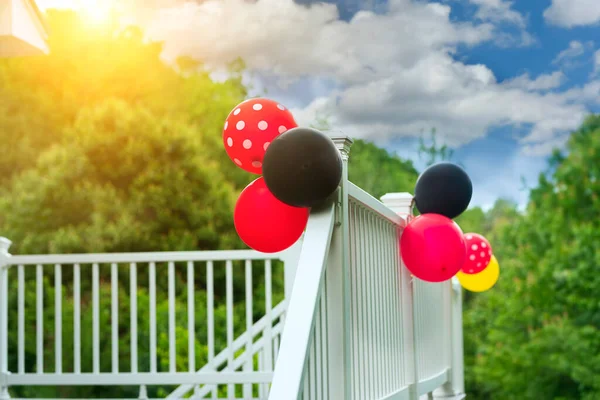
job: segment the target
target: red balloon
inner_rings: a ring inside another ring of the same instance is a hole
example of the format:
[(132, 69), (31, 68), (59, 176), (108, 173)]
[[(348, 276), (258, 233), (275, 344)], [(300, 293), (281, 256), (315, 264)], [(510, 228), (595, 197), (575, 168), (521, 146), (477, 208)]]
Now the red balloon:
[(262, 176), (247, 186), (240, 195), (235, 206), (234, 215), (234, 224), (239, 237), (252, 249), (266, 253), (273, 253), (285, 250), (294, 244), (300, 237), (306, 227), (309, 215), (309, 209), (290, 206), (278, 200), (268, 189)]
[(231, 111), (226, 120), (223, 132), (223, 141), (227, 154), (236, 165), (249, 172), (262, 175), (262, 163), (267, 147), (279, 134), (298, 126), (290, 111), (280, 104), (272, 100), (261, 98), (256, 98), (242, 102)]
[(461, 228), (450, 219), (442, 215), (434, 214), (424, 214), (415, 218), (405, 227), (400, 239), (401, 253), (404, 264), (415, 277), (428, 282), (440, 282), (448, 280), (458, 273), (464, 264), (466, 257), (466, 247)]
[(484, 270), (490, 262), (492, 254), (492, 249), (488, 240), (480, 234), (474, 233), (468, 233), (464, 235), (467, 249), (467, 258), (461, 270), (463, 273), (470, 274), (476, 274)]

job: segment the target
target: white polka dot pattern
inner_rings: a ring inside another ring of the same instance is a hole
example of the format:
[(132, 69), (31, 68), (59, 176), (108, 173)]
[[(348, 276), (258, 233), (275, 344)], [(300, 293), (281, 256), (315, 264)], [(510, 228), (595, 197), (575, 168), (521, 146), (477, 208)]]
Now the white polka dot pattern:
[(263, 160), (266, 151), (270, 144), (276, 137), (290, 129), (297, 127), (297, 123), (288, 109), (275, 101), (263, 98), (256, 98), (244, 101), (234, 108), (223, 125), (223, 141), (225, 149), (230, 158), (236, 165), (249, 172), (262, 174)]
[(486, 268), (490, 261), (492, 254), (492, 249), (487, 240), (481, 235), (473, 233), (469, 233), (464, 235), (467, 251), (467, 259), (462, 269), (462, 273), (473, 274), (481, 272)]

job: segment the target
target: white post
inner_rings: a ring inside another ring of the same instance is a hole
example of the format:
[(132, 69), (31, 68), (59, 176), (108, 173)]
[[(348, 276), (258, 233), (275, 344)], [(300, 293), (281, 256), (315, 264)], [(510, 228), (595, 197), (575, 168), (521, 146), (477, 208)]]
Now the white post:
[(285, 298), (289, 301), (292, 291), (297, 269), (300, 254), (302, 247), (304, 237), (304, 233), (301, 238), (292, 246), (284, 252), (282, 256), (282, 260), (284, 264), (284, 288)]
[(465, 398), (464, 375), (464, 354), (462, 308), (462, 288), (457, 278), (453, 278), (451, 284), (450, 327), (450, 367), (450, 380), (443, 386), (434, 392), (435, 399), (458, 400)]
[(401, 193), (388, 193), (382, 196), (381, 200), (383, 204), (400, 216), (408, 220), (413, 217), (413, 198), (412, 194), (405, 192)]
[[(404, 348), (406, 353), (399, 358), (403, 361), (403, 366), (406, 376), (406, 383), (410, 387), (409, 400), (418, 400), (417, 385), (419, 379), (417, 369), (416, 352), (414, 330), (415, 326), (414, 321), (414, 308), (413, 281), (409, 272), (401, 260), (402, 265), (400, 286), (402, 294), (401, 301), (401, 309), (403, 314)], [(408, 222), (413, 218), (413, 196), (409, 193), (388, 193), (381, 197), (382, 203), (397, 214), (402, 217)], [(398, 254), (400, 258), (400, 250)]]
[(329, 368), (329, 395), (341, 399), (353, 399), (350, 356), (352, 351), (350, 339), (352, 328), (350, 324), (350, 255), (349, 207), (348, 200), (348, 161), (353, 140), (344, 134), (337, 132), (328, 132), (333, 141), (340, 152), (343, 165), (341, 181), (337, 199), (338, 205), (336, 209), (336, 228), (332, 240), (331, 254), (333, 259), (329, 262), (325, 282), (327, 295), (328, 335), (328, 351), (330, 359), (336, 361)]
[(8, 239), (4, 237), (0, 237), (0, 399), (2, 400), (11, 398), (8, 392), (8, 386), (2, 383), (9, 373), (8, 368), (8, 272), (10, 255), (8, 251), (12, 242)]

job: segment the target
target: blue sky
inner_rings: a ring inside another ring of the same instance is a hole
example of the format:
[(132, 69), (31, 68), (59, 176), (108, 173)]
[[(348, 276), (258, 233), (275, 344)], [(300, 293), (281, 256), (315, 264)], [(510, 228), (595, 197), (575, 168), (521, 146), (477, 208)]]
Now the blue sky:
[[(145, 27), (149, 39), (165, 41), (165, 60), (184, 53), (199, 58), (218, 75), (225, 64), (239, 57), (244, 59), (249, 69), (246, 79), (253, 87), (252, 94), (264, 94), (288, 106), (301, 125), (308, 125), (321, 115), (327, 117), (333, 127), (354, 137), (368, 139), (403, 157), (414, 159), (418, 168), (424, 167), (416, 155), (417, 137), (435, 127), (440, 140), (455, 149), (454, 160), (465, 166), (474, 183), (473, 205), (488, 207), (499, 197), (511, 198), (523, 206), (528, 199), (521, 178), (531, 187), (546, 167), (546, 160), (553, 148), (564, 149), (569, 135), (590, 112), (600, 112), (600, 0), (437, 0), (330, 0), (326, 3), (309, 0), (227, 0), (206, 0), (193, 3), (177, 0), (122, 0), (117, 3), (130, 20)], [(42, 9), (68, 0), (37, 0)]]

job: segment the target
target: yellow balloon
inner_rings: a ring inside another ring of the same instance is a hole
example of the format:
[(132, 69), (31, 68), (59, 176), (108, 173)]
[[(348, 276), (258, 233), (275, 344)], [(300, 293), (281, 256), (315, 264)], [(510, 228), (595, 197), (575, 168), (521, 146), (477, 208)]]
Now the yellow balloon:
[(466, 274), (461, 271), (459, 271), (456, 276), (464, 289), (474, 292), (483, 292), (488, 290), (494, 286), (498, 280), (500, 271), (498, 261), (493, 254), (487, 267), (481, 272), (474, 274)]

